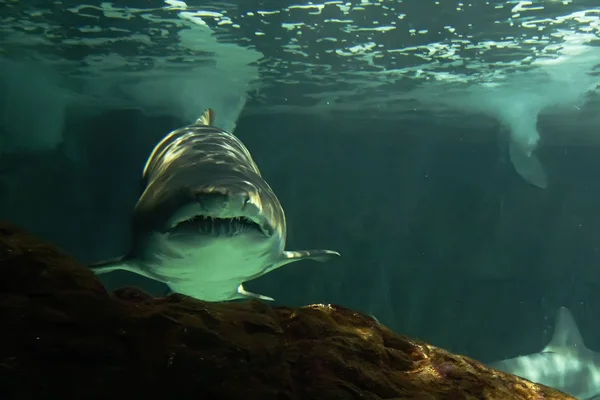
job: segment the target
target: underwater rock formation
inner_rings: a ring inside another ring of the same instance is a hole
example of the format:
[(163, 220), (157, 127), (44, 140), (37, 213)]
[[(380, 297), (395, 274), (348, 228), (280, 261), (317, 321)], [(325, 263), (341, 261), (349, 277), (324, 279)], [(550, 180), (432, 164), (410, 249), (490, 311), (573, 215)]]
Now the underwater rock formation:
[(0, 223), (0, 313), (2, 324), (0, 347), (0, 399), (60, 398), (64, 399), (137, 398), (281, 400), (408, 399), (489, 399), (574, 399), (552, 389), (491, 369), (473, 360), (394, 333), (370, 318), (339, 306), (315, 305), (299, 308), (274, 307), (255, 301), (240, 303), (208, 303), (177, 295), (156, 299), (137, 289), (127, 288), (109, 294), (89, 270), (64, 253), (13, 226)]

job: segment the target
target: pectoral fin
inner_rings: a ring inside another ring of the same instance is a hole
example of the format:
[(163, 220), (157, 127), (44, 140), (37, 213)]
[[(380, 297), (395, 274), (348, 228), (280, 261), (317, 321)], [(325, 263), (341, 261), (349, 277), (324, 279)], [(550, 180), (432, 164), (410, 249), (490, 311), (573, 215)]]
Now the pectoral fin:
[(313, 260), (321, 262), (326, 262), (341, 256), (339, 252), (331, 250), (300, 250), (298, 251), (284, 251), (276, 262), (264, 272), (267, 273), (272, 271), (280, 267), (297, 261), (306, 260)]
[(243, 299), (253, 299), (251, 298), (267, 301), (274, 301), (274, 299), (270, 297), (246, 291), (242, 284), (240, 284), (237, 289), (238, 297), (236, 298)]
[(120, 270), (127, 271), (152, 279), (157, 279), (147, 275), (143, 270), (138, 267), (137, 263), (134, 259), (126, 257), (121, 258), (113, 259), (89, 265), (87, 266), (97, 275), (98, 275)]
[(89, 265), (87, 266), (96, 274), (102, 274), (111, 272), (119, 270), (124, 270), (131, 271), (131, 267), (128, 263), (126, 259), (122, 258), (113, 259), (107, 260)]

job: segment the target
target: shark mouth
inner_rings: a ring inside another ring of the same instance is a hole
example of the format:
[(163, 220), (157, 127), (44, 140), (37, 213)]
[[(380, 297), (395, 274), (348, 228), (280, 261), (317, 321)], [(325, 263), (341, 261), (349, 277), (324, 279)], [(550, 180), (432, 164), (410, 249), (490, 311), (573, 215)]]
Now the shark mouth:
[(186, 220), (178, 223), (174, 229), (191, 228), (202, 233), (209, 234), (213, 236), (234, 236), (245, 233), (260, 233), (261, 235), (270, 236), (269, 229), (261, 227), (258, 223), (247, 217), (243, 217), (221, 218), (202, 215), (198, 215)]

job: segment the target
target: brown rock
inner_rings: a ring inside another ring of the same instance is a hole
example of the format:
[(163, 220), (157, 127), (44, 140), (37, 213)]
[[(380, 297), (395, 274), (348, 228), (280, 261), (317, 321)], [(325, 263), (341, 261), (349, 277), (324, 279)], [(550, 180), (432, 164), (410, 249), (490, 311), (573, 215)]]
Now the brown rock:
[(132, 398), (281, 400), (408, 399), (503, 399), (574, 399), (556, 391), (489, 368), (475, 361), (394, 333), (370, 318), (339, 306), (316, 305), (295, 309), (282, 307), (274, 308), (259, 302), (233, 303), (208, 303), (177, 295), (157, 300), (137, 289), (126, 288), (109, 295), (90, 272), (65, 254), (8, 224), (1, 224), (0, 229), (0, 313), (2, 324), (0, 347), (0, 399), (107, 399)]

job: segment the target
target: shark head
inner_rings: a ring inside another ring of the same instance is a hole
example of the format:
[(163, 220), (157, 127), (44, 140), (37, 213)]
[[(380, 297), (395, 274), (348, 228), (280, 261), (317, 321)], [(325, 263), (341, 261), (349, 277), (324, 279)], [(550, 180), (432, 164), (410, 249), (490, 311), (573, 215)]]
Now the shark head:
[[(272, 259), (281, 253), (285, 246), (286, 224), (284, 212), (274, 192), (262, 177), (250, 154), (242, 143), (230, 133), (208, 126), (193, 125), (177, 131), (177, 135), (167, 137), (157, 146), (144, 170), (145, 187), (134, 212), (134, 226), (136, 237), (142, 239), (141, 245), (152, 252), (167, 252), (174, 258), (185, 259), (200, 264), (202, 260), (209, 260), (223, 271), (233, 272), (236, 265), (245, 265), (246, 274), (251, 269), (253, 275), (273, 263)], [(248, 265), (246, 260), (255, 260), (261, 267)]]
[(600, 399), (600, 355), (586, 348), (573, 317), (567, 308), (561, 307), (558, 312), (553, 336), (551, 341), (541, 352), (495, 362), (491, 364), (493, 368), (516, 375), (534, 382), (554, 388), (582, 400)]
[(239, 139), (226, 131), (210, 126), (215, 112), (209, 111), (193, 125), (177, 130), (168, 135), (155, 147), (144, 168), (143, 185), (144, 189), (134, 212), (134, 225), (140, 231), (159, 233), (168, 241), (176, 245), (198, 246), (196, 242), (219, 241), (244, 238), (249, 246), (260, 242), (272, 244), (279, 252), (285, 247), (286, 226), (285, 215), (277, 197), (263, 178), (250, 153)]

